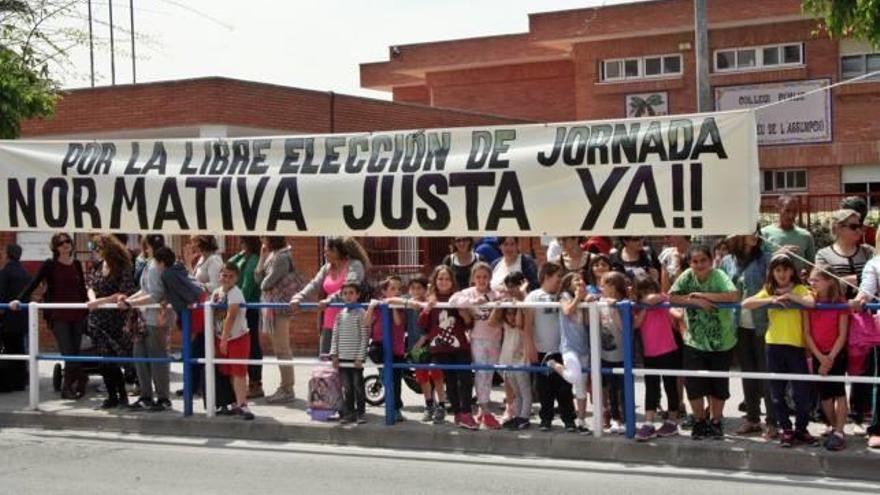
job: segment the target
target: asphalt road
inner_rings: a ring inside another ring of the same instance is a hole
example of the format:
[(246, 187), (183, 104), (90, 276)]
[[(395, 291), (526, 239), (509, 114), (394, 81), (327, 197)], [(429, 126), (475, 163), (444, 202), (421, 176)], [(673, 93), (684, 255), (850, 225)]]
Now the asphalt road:
[(415, 452), (284, 443), (253, 442), (147, 436), (120, 434), (8, 429), (0, 431), (0, 493), (7, 494), (220, 494), (377, 494), (545, 494), (574, 493), (711, 495), (758, 493), (771, 489), (774, 495), (797, 494), (878, 493), (877, 483), (816, 478), (615, 464)]

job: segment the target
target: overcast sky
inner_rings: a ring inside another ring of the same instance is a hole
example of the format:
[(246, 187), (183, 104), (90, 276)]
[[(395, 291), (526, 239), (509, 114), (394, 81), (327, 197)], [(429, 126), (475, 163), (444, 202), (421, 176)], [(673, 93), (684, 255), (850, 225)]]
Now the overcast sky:
[[(374, 0), (366, 1), (346, 0), (289, 1), (251, 0), (134, 0), (135, 31), (146, 39), (136, 41), (138, 82), (209, 76), (224, 76), (291, 86), (384, 98), (391, 95), (359, 88), (358, 63), (387, 60), (388, 46), (392, 45), (528, 31), (528, 13), (615, 4), (622, 0), (485, 0)], [(116, 84), (131, 83), (129, 0), (113, 0), (116, 50)], [(101, 45), (94, 56), (99, 85), (110, 85), (108, 0), (93, 0), (95, 38)], [(89, 86), (89, 60), (87, 47), (72, 52), (74, 71), (62, 75), (65, 88)], [(88, 29), (88, 22), (76, 20), (84, 31)]]

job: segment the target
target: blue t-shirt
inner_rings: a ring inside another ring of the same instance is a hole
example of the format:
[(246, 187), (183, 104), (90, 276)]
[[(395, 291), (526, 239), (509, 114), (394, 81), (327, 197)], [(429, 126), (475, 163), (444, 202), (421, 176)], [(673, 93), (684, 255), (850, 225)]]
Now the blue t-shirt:
[[(584, 310), (578, 309), (574, 314), (567, 316), (561, 311), (559, 312), (560, 330), (561, 328), (560, 349), (560, 353), (573, 352), (579, 356), (589, 356), (589, 345), (588, 322)], [(573, 298), (566, 293), (560, 297), (560, 302), (565, 302), (569, 301)]]

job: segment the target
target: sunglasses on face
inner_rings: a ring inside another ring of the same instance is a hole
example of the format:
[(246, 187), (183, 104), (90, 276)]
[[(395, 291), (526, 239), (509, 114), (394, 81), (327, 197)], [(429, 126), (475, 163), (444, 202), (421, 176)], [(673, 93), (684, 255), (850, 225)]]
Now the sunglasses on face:
[(844, 224), (843, 227), (845, 227), (849, 229), (854, 231), (858, 230), (862, 230), (865, 226), (859, 223), (852, 223), (850, 224)]
[(69, 239), (61, 239), (63, 240), (59, 240), (56, 244), (56, 247), (59, 247), (66, 244), (72, 244), (72, 241)]

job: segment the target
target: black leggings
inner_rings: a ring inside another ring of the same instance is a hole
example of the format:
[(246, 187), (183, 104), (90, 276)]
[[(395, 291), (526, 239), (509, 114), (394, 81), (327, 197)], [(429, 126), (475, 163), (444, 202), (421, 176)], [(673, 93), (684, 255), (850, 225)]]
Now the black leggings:
[[(473, 390), (474, 377), (472, 371), (468, 370), (443, 370), (444, 375), (447, 397), (454, 414), (472, 414)], [(471, 364), (471, 356), (469, 352), (459, 352), (455, 353), (436, 354), (432, 356), (432, 362), (440, 364)]]
[[(663, 387), (667, 397), (667, 406), (669, 411), (677, 411), (680, 401), (677, 385), (677, 377), (671, 376), (645, 375), (645, 411), (656, 411), (660, 405), (660, 382), (662, 377)], [(679, 349), (659, 356), (651, 357), (644, 356), (644, 366), (648, 369), (670, 369), (677, 370), (682, 368), (682, 357)]]
[(125, 382), (121, 367), (118, 363), (105, 363), (100, 366), (100, 370), (107, 392), (107, 396), (110, 401), (127, 401), (127, 392), (125, 386)]
[[(607, 375), (603, 374), (602, 379), (603, 389), (605, 389), (609, 399), (609, 405), (611, 418), (617, 421), (622, 421), (623, 417), (621, 405), (623, 386), (623, 376), (615, 374)], [(618, 368), (623, 367), (623, 362), (612, 362), (601, 360), (601, 368)]]

